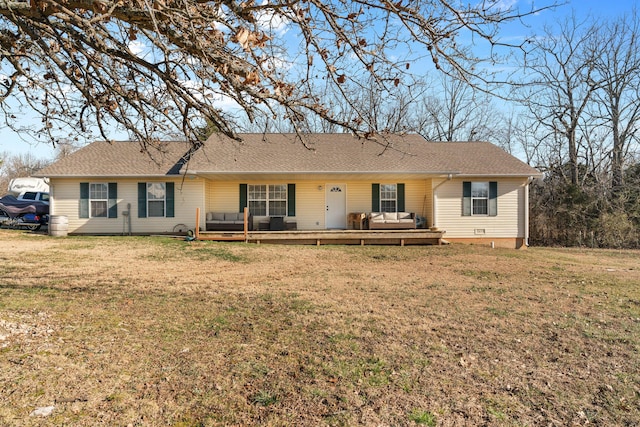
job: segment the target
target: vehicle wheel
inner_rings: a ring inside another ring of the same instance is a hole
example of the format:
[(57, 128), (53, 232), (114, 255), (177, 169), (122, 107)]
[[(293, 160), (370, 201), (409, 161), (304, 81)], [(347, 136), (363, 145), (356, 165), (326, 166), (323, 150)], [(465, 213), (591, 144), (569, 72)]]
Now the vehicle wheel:
[(36, 231), (40, 229), (41, 228), (41, 224), (34, 224), (32, 225), (28, 225), (26, 228), (31, 231)]

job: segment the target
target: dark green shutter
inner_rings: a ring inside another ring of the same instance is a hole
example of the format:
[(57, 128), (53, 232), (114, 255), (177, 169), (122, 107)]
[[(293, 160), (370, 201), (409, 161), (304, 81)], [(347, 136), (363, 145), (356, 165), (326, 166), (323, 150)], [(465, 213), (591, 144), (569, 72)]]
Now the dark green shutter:
[(118, 218), (117, 193), (117, 183), (108, 183), (108, 218)]
[(296, 214), (296, 203), (295, 184), (288, 184), (287, 187), (287, 215), (293, 218)]
[(397, 212), (404, 212), (405, 210), (405, 184), (403, 183), (398, 183), (397, 186)]
[(373, 183), (372, 186), (372, 212), (380, 212), (380, 184), (378, 183)]
[(80, 183), (80, 189), (79, 212), (79, 218), (89, 218), (89, 183)]
[(146, 189), (147, 187), (145, 182), (139, 182), (138, 185), (138, 218), (147, 218), (147, 191)]
[(243, 212), (244, 208), (248, 206), (248, 185), (246, 184), (240, 184), (239, 187), (239, 212)]
[(165, 192), (166, 200), (165, 198), (166, 204), (166, 218), (173, 218), (175, 215), (175, 197), (174, 182), (168, 182), (165, 184), (166, 194)]
[(471, 182), (466, 181), (464, 182), (463, 183), (463, 194), (462, 215), (465, 216), (471, 216)]
[(490, 182), (489, 185), (489, 199), (488, 212), (489, 216), (497, 216), (497, 199), (498, 197), (497, 182)]

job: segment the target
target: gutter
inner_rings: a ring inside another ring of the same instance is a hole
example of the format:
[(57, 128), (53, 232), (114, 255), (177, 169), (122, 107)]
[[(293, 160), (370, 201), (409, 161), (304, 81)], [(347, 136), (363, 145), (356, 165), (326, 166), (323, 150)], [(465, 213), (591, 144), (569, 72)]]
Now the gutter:
[(529, 187), (530, 185), (536, 177), (531, 175), (527, 180), (524, 190), (525, 194), (524, 196), (525, 212), (524, 211), (525, 219), (524, 217), (525, 224), (525, 228), (524, 245), (529, 248), (529, 215)]
[(52, 178), (57, 179), (93, 179), (98, 178), (129, 179), (136, 179), (149, 177), (158, 178), (180, 178), (184, 176), (184, 174), (138, 174), (132, 175), (107, 174), (89, 175), (84, 174), (80, 175), (34, 175), (34, 177), (39, 177), (48, 180)]
[(339, 171), (309, 171), (305, 170), (293, 171), (216, 171), (194, 170), (190, 169), (186, 171), (182, 170), (180, 172), (181, 175), (238, 175), (290, 175), (294, 174), (313, 175), (349, 174), (350, 175), (368, 175), (372, 174), (381, 175), (399, 175), (406, 174), (443, 176), (441, 175), (459, 174), (459, 172), (443, 171), (415, 171), (411, 170), (393, 171)]

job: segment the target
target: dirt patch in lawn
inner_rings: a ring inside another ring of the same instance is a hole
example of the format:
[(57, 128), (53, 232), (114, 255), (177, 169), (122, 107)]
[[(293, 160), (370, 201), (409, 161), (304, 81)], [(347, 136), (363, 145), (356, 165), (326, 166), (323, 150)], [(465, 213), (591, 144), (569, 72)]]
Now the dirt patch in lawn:
[(190, 426), (225, 425), (502, 425), (640, 425), (640, 252), (529, 248), (521, 251), (459, 245), (440, 247), (279, 246), (185, 241), (164, 238), (90, 237), (53, 238), (37, 234), (2, 230), (0, 238), (0, 425), (167, 425)]

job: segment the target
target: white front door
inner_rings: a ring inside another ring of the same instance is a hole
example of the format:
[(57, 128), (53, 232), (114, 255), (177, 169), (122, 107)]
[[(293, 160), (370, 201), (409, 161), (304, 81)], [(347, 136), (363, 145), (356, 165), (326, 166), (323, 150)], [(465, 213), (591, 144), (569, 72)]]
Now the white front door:
[(346, 184), (326, 184), (326, 229), (346, 229)]

